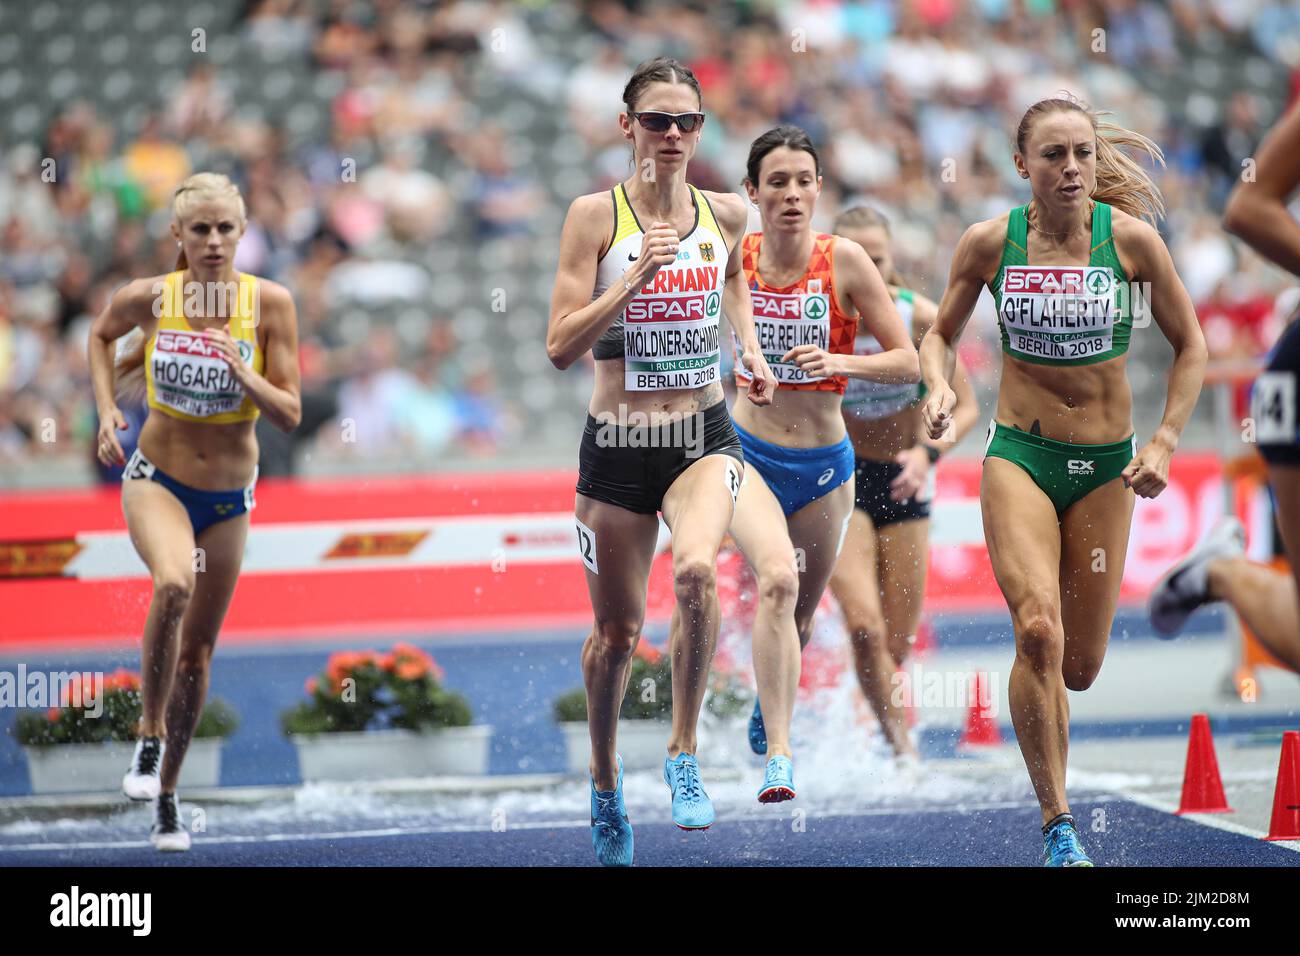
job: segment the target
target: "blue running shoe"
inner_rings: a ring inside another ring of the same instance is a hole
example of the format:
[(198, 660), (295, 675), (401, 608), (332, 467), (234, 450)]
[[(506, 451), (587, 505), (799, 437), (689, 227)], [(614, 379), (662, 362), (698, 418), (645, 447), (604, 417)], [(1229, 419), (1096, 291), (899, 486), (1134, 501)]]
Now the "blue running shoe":
[(777, 755), (769, 759), (766, 766), (765, 782), (758, 792), (757, 798), (760, 803), (775, 803), (794, 799), (796, 795), (793, 780), (793, 763), (788, 757)]
[(666, 758), (664, 768), (664, 778), (672, 793), (672, 816), (674, 824), (683, 829), (706, 829), (715, 821), (714, 807), (702, 786), (697, 760), (692, 754), (682, 753), (676, 759)]
[(762, 755), (766, 753), (767, 747), (767, 741), (764, 721), (759, 702), (757, 698), (748, 725), (748, 738), (751, 749), (755, 754)]
[(1052, 825), (1045, 836), (1043, 855), (1043, 867), (1090, 867), (1094, 865), (1087, 855), (1082, 846), (1072, 818), (1067, 817)]
[(591, 786), (591, 815), (592, 837), (597, 861), (605, 866), (627, 867), (632, 865), (634, 850), (633, 830), (627, 815), (623, 799), (623, 763), (620, 756), (616, 755), (618, 770), (615, 790), (610, 792), (597, 791), (593, 779)]

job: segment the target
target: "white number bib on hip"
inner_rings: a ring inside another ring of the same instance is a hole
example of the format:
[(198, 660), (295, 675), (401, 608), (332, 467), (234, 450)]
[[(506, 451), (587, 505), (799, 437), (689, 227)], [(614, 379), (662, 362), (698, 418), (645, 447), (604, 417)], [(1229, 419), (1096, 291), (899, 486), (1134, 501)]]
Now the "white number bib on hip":
[(806, 292), (781, 293), (753, 290), (751, 294), (756, 331), (760, 347), (777, 383), (799, 383), (820, 381), (825, 377), (809, 375), (796, 364), (780, 361), (787, 352), (800, 345), (814, 345), (824, 350), (829, 350), (831, 308), (828, 294), (821, 292), (821, 280), (810, 280)]
[[(202, 335), (184, 331), (164, 329), (158, 331), (152, 352), (151, 367), (157, 403), (194, 417), (205, 417), (238, 410), (246, 395), (218, 350)], [(246, 364), (253, 359), (253, 345), (246, 340), (235, 339), (241, 355)]]
[(1297, 441), (1296, 394), (1296, 376), (1294, 372), (1282, 370), (1265, 372), (1259, 375), (1254, 385), (1251, 397), (1251, 414), (1256, 424), (1256, 441), (1261, 444), (1289, 445)]
[(627, 304), (624, 315), (625, 388), (630, 391), (695, 388), (719, 381), (719, 321), (722, 291), (718, 265), (661, 269), (650, 283)]
[(1004, 268), (1001, 295), (1000, 314), (1011, 352), (1033, 357), (1061, 360), (1086, 357), (1109, 351), (1112, 347), (1113, 327), (1121, 311), (1117, 303), (1120, 288), (1110, 267), (1040, 266), (1008, 266)]

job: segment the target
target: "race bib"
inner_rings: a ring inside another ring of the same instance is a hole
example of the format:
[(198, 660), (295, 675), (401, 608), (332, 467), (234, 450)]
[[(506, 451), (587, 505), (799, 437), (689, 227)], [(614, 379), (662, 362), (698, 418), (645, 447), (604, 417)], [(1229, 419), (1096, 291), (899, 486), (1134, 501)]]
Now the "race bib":
[[(155, 403), (194, 417), (205, 417), (237, 411), (244, 400), (245, 393), (218, 350), (205, 336), (187, 331), (164, 329), (158, 331), (152, 352), (150, 372), (154, 385)], [(253, 344), (245, 339), (235, 339), (244, 363), (251, 363), (254, 357)]]
[(149, 479), (154, 475), (155, 467), (144, 455), (141, 450), (137, 447), (123, 469), (122, 480)]
[(1256, 424), (1256, 441), (1261, 444), (1293, 444), (1297, 438), (1296, 403), (1296, 373), (1289, 371), (1271, 371), (1260, 374), (1255, 383), (1251, 395), (1251, 414)]
[(659, 271), (651, 283), (629, 302), (624, 311), (625, 388), (630, 391), (696, 388), (719, 381), (719, 322), (722, 292), (719, 266), (713, 265)]
[(1094, 356), (1112, 350), (1114, 324), (1121, 313), (1120, 302), (1121, 288), (1110, 267), (1036, 266), (1006, 266), (1003, 273), (999, 314), (1011, 352), (1028, 357), (1066, 361)]
[[(821, 381), (823, 377), (809, 375), (796, 364), (783, 362), (782, 358), (790, 350), (801, 345), (813, 345), (829, 351), (831, 319), (829, 295), (821, 291), (821, 280), (811, 280), (807, 292), (777, 293), (753, 290), (751, 296), (756, 331), (760, 348), (777, 382), (790, 384)], [(739, 363), (737, 367), (742, 375), (747, 375), (747, 371)]]

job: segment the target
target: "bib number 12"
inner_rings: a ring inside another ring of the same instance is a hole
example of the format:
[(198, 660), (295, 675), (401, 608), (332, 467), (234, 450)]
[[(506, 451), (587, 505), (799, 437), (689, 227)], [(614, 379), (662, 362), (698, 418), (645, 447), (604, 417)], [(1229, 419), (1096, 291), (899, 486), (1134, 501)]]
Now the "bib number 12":
[(575, 516), (578, 543), (580, 555), (585, 566), (592, 574), (599, 574), (595, 548), (596, 537), (594, 532)]

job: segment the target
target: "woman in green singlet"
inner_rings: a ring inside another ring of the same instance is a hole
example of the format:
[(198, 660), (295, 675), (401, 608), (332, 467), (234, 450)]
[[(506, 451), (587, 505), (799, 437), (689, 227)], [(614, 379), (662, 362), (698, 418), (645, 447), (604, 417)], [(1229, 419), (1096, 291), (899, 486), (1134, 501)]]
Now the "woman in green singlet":
[[(1144, 169), (1118, 147), (1134, 147), (1161, 161), (1159, 148), (1147, 138), (1099, 121), (1095, 112), (1073, 99), (1053, 98), (1030, 106), (1017, 128), (1015, 166), (1033, 190), (1030, 203), (967, 229), (957, 248), (937, 318), (921, 348), (922, 374), (930, 394), (922, 412), (931, 437), (944, 433), (956, 399), (950, 382), (957, 340), (984, 285), (995, 294), (1004, 358), (997, 408), (988, 436), (981, 492), (985, 536), (994, 572), (1010, 610), (1017, 646), (1008, 689), (1013, 726), (1042, 810), (1045, 866), (1092, 866), (1077, 836), (1065, 791), (1069, 705), (1066, 690), (1087, 690), (1100, 671), (1118, 599), (1135, 496), (1154, 497), (1166, 487), (1171, 457), (1200, 392), (1207, 352), (1191, 301), (1152, 222), (1164, 211), (1160, 194)], [(1174, 350), (1162, 423), (1144, 445), (1135, 436), (1125, 360), (1131, 334), (1153, 320)]]

